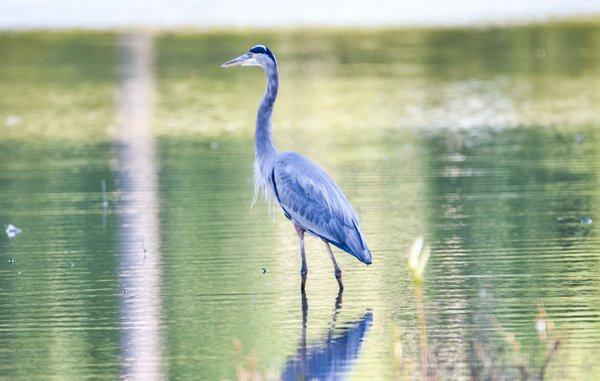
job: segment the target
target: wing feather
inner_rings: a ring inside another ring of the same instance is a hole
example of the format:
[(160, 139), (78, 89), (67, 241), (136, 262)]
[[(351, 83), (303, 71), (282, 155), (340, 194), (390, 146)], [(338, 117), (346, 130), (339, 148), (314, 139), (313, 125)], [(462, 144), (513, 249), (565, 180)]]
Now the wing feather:
[(286, 216), (306, 230), (328, 241), (353, 255), (363, 262), (370, 264), (371, 256), (360, 230), (358, 216), (345, 196), (332, 179), (317, 165), (311, 161), (297, 154), (289, 152), (279, 154), (276, 160), (272, 174), (272, 182), (274, 193)]

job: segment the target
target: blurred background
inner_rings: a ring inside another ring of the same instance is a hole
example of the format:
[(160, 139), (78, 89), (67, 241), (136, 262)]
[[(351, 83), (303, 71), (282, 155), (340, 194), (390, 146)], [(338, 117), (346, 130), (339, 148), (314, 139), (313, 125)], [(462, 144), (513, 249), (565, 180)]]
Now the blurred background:
[[(596, 1), (337, 1), (133, 1), (5, 0), (0, 3), (0, 220), (3, 230), (0, 247), (0, 378), (197, 379), (597, 379), (600, 375), (600, 241), (596, 225), (600, 218), (600, 3)], [(316, 239), (307, 240), (309, 275), (306, 296), (300, 294), (298, 241), (293, 229), (276, 207), (262, 201), (250, 208), (253, 192), (253, 132), (257, 106), (265, 88), (264, 75), (256, 68), (221, 69), (221, 63), (260, 43), (273, 49), (280, 67), (280, 91), (274, 115), (274, 135), (279, 150), (296, 150), (321, 164), (341, 186), (357, 210), (375, 261), (369, 268), (337, 250), (347, 289), (340, 295), (325, 250)], [(421, 283), (412, 281), (406, 253), (417, 236), (424, 236), (432, 252)]]
[(21, 29), (34, 28), (128, 28), (134, 27), (167, 28), (178, 29), (184, 27), (198, 28), (251, 27), (258, 28), (316, 26), (326, 27), (355, 26), (381, 27), (386, 26), (458, 26), (518, 23), (556, 19), (590, 17), (598, 14), (600, 7), (597, 1), (589, 0), (530, 0), (526, 1), (508, 0), (502, 2), (467, 0), (456, 2), (441, 0), (428, 0), (424, 2), (383, 0), (372, 2), (361, 0), (333, 0), (325, 2), (313, 0), (304, 1), (294, 0), (287, 1), (265, 0), (260, 1), (176, 0), (170, 2), (134, 0), (123, 1), (109, 0), (99, 2), (68, 0), (45, 1), (41, 0), (5, 0), (0, 6), (0, 10), (4, 16), (0, 22), (0, 27)]

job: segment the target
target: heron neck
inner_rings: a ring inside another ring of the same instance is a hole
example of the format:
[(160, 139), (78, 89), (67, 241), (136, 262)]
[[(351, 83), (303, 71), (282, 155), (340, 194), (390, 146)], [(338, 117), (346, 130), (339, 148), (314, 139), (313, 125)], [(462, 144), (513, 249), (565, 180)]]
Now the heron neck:
[(271, 121), (272, 113), (278, 90), (278, 70), (276, 64), (268, 64), (265, 70), (267, 81), (267, 88), (259, 107), (257, 118), (255, 136), (255, 157), (261, 168), (261, 172), (267, 171), (265, 164), (270, 163), (277, 153), (274, 144), (272, 134), (272, 126)]

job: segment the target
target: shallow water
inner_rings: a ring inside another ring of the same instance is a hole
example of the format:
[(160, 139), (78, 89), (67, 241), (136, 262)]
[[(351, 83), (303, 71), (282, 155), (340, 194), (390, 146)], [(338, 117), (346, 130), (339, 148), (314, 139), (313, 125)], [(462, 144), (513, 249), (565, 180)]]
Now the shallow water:
[[(385, 379), (418, 377), (425, 345), (432, 371), (452, 379), (471, 375), (517, 377), (526, 366), (535, 375), (546, 361), (548, 342), (540, 338), (535, 326), (541, 306), (545, 311), (562, 339), (546, 370), (547, 378), (598, 378), (600, 369), (596, 354), (600, 347), (600, 243), (597, 233), (600, 142), (598, 101), (598, 26), (567, 25), (516, 29), (252, 34), (158, 35), (154, 41), (156, 100), (151, 123), (156, 149), (121, 142), (116, 119), (123, 40), (111, 35), (52, 34), (2, 35), (0, 82), (7, 91), (0, 95), (4, 137), (0, 143), (0, 223), (23, 229), (19, 236), (0, 240), (0, 377), (29, 379), (47, 376), (235, 379), (240, 372), (253, 370), (269, 378), (297, 379), (301, 375), (320, 378)], [(263, 84), (262, 74), (253, 70), (221, 70), (217, 66), (255, 41), (266, 41), (279, 52), (283, 86), (275, 118), (277, 146), (303, 152), (323, 165), (342, 187), (358, 212), (375, 261), (369, 268), (336, 250), (347, 289), (340, 296), (329, 259), (320, 241), (307, 239), (309, 275), (305, 298), (299, 291), (299, 252), (294, 230), (277, 209), (261, 201), (252, 209), (252, 122)], [(424, 235), (432, 250), (422, 287), (414, 289), (405, 254), (417, 235)], [(106, 181), (108, 205), (103, 206), (102, 180)]]

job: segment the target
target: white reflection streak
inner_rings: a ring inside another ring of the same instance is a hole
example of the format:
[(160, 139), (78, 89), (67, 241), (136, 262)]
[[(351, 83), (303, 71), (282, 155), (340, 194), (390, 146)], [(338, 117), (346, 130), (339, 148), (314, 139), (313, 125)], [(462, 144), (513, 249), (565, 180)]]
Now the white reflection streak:
[(119, 117), (118, 148), (119, 187), (121, 192), (120, 213), (120, 261), (119, 276), (122, 290), (120, 302), (121, 339), (120, 343), (121, 377), (125, 379), (142, 380), (161, 379), (162, 340), (160, 335), (162, 304), (160, 296), (160, 271), (157, 162), (155, 143), (149, 128), (153, 102), (153, 36), (145, 32), (121, 36), (119, 43), (121, 56), (118, 107)]

